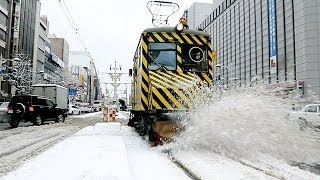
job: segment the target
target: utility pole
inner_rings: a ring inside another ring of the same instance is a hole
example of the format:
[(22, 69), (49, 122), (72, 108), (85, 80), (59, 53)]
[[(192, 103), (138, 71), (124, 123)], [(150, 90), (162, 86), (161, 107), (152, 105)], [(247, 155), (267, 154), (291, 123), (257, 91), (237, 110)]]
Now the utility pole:
[(120, 81), (121, 75), (125, 73), (120, 73), (117, 71), (122, 69), (120, 68), (123, 66), (119, 65), (117, 67), (117, 63), (115, 60), (114, 66), (113, 68), (111, 64), (109, 65), (110, 67), (110, 71), (112, 72), (108, 73), (107, 73), (111, 78), (112, 79), (112, 83), (109, 83), (113, 86), (114, 90), (113, 95), (113, 100), (117, 101), (118, 97), (117, 96), (117, 89), (120, 85), (121, 83), (117, 82)]
[[(124, 74), (128, 74), (129, 73), (125, 73), (119, 72), (119, 70), (121, 71), (122, 66), (120, 65), (115, 61), (113, 67), (110, 63), (110, 72), (102, 73), (100, 74), (107, 74), (111, 77), (112, 81), (113, 82), (103, 83), (105, 84), (109, 84), (113, 86), (113, 100), (118, 101), (118, 96), (117, 92), (120, 90), (118, 89), (120, 85), (131, 84), (126, 82), (122, 83), (120, 81), (121, 76)], [(106, 86), (106, 96), (109, 96), (109, 92), (110, 92)]]

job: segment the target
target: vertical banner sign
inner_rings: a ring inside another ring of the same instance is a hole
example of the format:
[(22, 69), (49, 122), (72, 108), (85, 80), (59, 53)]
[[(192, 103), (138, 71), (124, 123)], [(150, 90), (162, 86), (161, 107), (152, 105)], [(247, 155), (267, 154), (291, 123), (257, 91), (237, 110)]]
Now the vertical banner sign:
[(270, 58), (270, 73), (273, 74), (277, 73), (277, 45), (276, 22), (276, 13), (275, 0), (269, 0), (269, 8), (268, 6), (269, 12), (269, 40)]
[(15, 7), (14, 18), (13, 35), (13, 54), (16, 54), (18, 52), (19, 36), (20, 20), (21, 5), (21, 1), (19, 0), (17, 1), (16, 2)]

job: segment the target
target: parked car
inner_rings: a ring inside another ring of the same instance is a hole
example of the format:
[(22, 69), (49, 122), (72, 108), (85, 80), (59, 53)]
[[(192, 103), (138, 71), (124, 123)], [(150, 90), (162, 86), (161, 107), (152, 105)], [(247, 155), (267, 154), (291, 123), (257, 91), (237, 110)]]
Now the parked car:
[(290, 113), (290, 119), (294, 119), (301, 120), (299, 121), (305, 125), (306, 125), (314, 127), (320, 127), (320, 104), (307, 104), (302, 110), (298, 111), (297, 111)]
[(102, 102), (99, 100), (97, 100), (93, 102), (93, 108), (95, 112), (103, 110), (102, 109)]
[(131, 111), (132, 107), (131, 105), (128, 105), (126, 111)]
[(67, 115), (67, 110), (57, 107), (50, 98), (46, 97), (39, 96), (33, 95), (17, 95), (13, 96), (8, 106), (9, 123), (12, 128), (16, 128), (21, 121), (27, 122), (31, 122), (35, 125), (39, 125), (43, 124), (45, 120), (55, 120), (55, 122), (64, 122), (65, 118)]
[(79, 108), (81, 112), (90, 113), (94, 111), (93, 107), (89, 105), (91, 104), (87, 103), (80, 103), (80, 104)]
[(8, 122), (9, 117), (7, 113), (7, 109), (9, 102), (2, 102), (2, 104), (0, 106), (0, 122)]
[(76, 114), (80, 115), (81, 113), (80, 109), (78, 109), (80, 108), (74, 105), (69, 105), (69, 112), (67, 112), (71, 115)]

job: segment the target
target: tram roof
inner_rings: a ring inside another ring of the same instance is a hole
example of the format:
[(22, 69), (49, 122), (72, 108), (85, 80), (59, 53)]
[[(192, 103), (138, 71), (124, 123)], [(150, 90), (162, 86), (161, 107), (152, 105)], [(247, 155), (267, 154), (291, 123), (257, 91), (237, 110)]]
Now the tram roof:
[[(160, 33), (163, 32), (170, 33), (177, 32), (175, 28), (173, 27), (159, 27), (155, 28), (149, 28), (144, 30), (143, 32), (151, 33), (152, 32)], [(210, 37), (210, 35), (208, 33), (200, 31), (189, 29), (184, 29), (180, 32), (187, 34), (201, 35), (206, 37)]]

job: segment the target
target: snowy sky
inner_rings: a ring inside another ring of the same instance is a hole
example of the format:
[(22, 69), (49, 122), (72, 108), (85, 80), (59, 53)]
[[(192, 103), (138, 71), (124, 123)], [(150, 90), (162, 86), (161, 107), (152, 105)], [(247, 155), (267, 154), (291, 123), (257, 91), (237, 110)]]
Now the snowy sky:
[[(127, 73), (132, 64), (132, 58), (136, 48), (140, 34), (145, 29), (149, 27), (154, 27), (151, 23), (151, 15), (146, 7), (148, 0), (76, 0), (59, 0), (45, 0), (41, 0), (41, 15), (47, 15), (50, 23), (50, 33), (66, 39), (70, 46), (70, 50), (83, 50), (80, 42), (77, 37), (77, 36), (62, 9), (64, 3), (66, 4), (78, 30), (88, 50), (92, 54), (97, 68), (100, 73), (106, 73), (110, 64), (114, 64), (115, 59), (122, 67), (122, 71)], [(187, 9), (193, 2), (212, 3), (214, 0), (172, 0), (180, 5), (180, 10), (171, 18), (170, 25), (174, 26), (185, 9)], [(105, 74), (104, 75), (100, 74), (100, 78), (104, 82), (108, 81)], [(122, 81), (129, 82), (129, 77), (123, 77)]]

